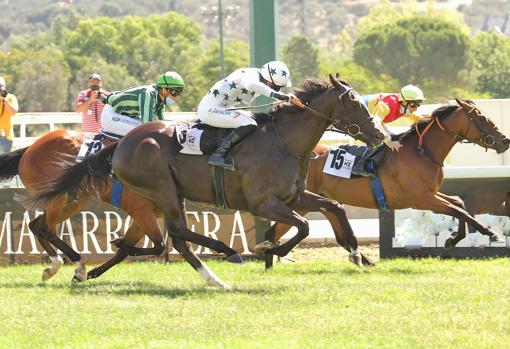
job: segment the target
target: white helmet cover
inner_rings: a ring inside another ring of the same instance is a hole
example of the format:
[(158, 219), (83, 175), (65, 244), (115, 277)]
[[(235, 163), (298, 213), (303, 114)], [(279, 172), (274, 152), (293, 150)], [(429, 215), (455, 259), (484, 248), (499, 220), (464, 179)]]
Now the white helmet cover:
[(263, 78), (267, 81), (269, 81), (280, 87), (291, 87), (292, 85), (290, 78), (290, 72), (288, 67), (283, 62), (279, 61), (270, 61), (262, 66), (262, 67), (259, 71)]

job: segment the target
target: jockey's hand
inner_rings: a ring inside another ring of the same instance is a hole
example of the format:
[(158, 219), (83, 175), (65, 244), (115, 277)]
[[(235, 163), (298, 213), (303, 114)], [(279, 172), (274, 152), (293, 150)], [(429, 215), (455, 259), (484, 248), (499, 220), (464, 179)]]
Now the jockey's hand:
[(301, 108), (304, 108), (304, 104), (297, 96), (292, 93), (290, 93), (286, 95), (288, 97), (288, 101), (292, 104), (293, 104)]
[(402, 144), (398, 141), (392, 141), (391, 139), (387, 140), (385, 138), (384, 143), (393, 151), (399, 151), (399, 150), (402, 146)]

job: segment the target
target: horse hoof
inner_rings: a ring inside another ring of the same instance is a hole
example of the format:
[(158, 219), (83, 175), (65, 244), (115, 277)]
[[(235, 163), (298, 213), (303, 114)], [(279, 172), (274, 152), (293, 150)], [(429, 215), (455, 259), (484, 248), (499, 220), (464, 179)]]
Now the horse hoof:
[(47, 268), (43, 271), (42, 280), (44, 282), (45, 282), (55, 275), (50, 269), (51, 268)]
[(75, 274), (72, 279), (72, 283), (80, 283), (84, 281), (79, 275)]
[(362, 255), (362, 262), (363, 266), (368, 267), (375, 267), (376, 265), (373, 261), (364, 255)]
[(232, 255), (228, 256), (227, 255), (226, 260), (231, 263), (235, 263), (242, 264), (244, 262), (242, 257), (238, 254), (234, 254)]
[(268, 250), (276, 246), (275, 244), (268, 240), (266, 240), (256, 245), (254, 249), (255, 254), (260, 254), (264, 253)]
[(349, 254), (349, 261), (353, 263), (355, 265), (359, 267), (361, 267), (363, 265), (362, 262), (361, 254), (359, 253), (351, 254), (353, 253)]
[(110, 242), (110, 244), (118, 248), (122, 248), (120, 247), (124, 244), (125, 238), (121, 237), (116, 239), (115, 239)]
[(454, 242), (453, 244), (453, 240), (452, 238), (448, 238), (445, 242), (444, 247), (445, 250), (450, 250), (454, 248), (455, 246)]
[(499, 243), (504, 242), (504, 241), (499, 234), (495, 233), (490, 237), (490, 242), (495, 242)]

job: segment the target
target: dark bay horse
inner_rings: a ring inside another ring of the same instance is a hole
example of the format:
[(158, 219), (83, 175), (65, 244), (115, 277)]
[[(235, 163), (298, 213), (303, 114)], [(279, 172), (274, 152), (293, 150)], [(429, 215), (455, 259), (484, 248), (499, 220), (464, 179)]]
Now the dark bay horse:
[[(430, 118), (425, 118), (399, 137), (403, 146), (398, 152), (387, 151), (377, 170), (390, 209), (414, 208), (452, 216), (459, 219), (459, 231), (450, 238), (445, 247), (453, 246), (465, 236), (465, 221), (483, 234), (490, 236), (491, 241), (497, 241), (501, 238), (494, 232), (480, 224), (466, 211), (463, 201), (459, 198), (446, 195), (438, 191), (443, 179), (443, 161), (456, 143), (464, 141), (474, 143), (484, 148), (489, 148), (501, 153), (508, 149), (510, 140), (500, 132), (494, 123), (473, 104), (457, 99), (458, 105), (442, 107), (433, 112)], [(307, 190), (320, 194), (348, 205), (369, 208), (378, 208), (369, 179), (364, 177), (347, 179), (330, 175), (323, 172), (329, 148), (319, 145), (313, 150), (321, 156), (311, 161), (307, 181)], [(348, 249), (344, 237), (345, 231), (353, 231), (345, 217), (340, 220), (329, 212), (323, 212), (332, 225), (338, 243)], [(265, 237), (272, 243), (276, 243), (289, 229), (289, 225), (275, 224)], [(418, 149), (420, 134), (422, 135), (422, 154)], [(272, 258), (266, 257), (266, 266), (271, 267)], [(492, 211), (505, 213), (500, 205)], [(372, 263), (363, 257), (363, 263), (368, 265)], [(508, 198), (508, 193), (502, 193), (502, 197)], [(311, 211), (303, 210), (299, 213), (304, 214)]]
[[(287, 105), (268, 115), (268, 120), (261, 122), (254, 134), (238, 145), (232, 153), (238, 170), (234, 172), (226, 172), (224, 183), (227, 203), (230, 208), (248, 211), (258, 216), (298, 227), (298, 234), (283, 245), (270, 249), (267, 253), (284, 256), (300, 241), (308, 235), (308, 222), (295, 210), (326, 210), (341, 215), (345, 214), (343, 208), (336, 202), (305, 190), (305, 184), (309, 155), (329, 125), (333, 124), (338, 128), (346, 130), (358, 130), (352, 135), (358, 138), (362, 137), (372, 146), (381, 143), (383, 136), (377, 128), (360, 98), (346, 82), (336, 79), (330, 75), (330, 82), (307, 79), (296, 93), (300, 100), (306, 102), (308, 106), (304, 109), (291, 105)], [(46, 191), (36, 197), (36, 201), (46, 201), (61, 197), (71, 198), (82, 193), (89, 193), (93, 183), (106, 179), (112, 169), (120, 180), (151, 201), (162, 211), (166, 219), (168, 232), (171, 237), (201, 245), (230, 256), (237, 254), (224, 243), (193, 232), (186, 227), (184, 199), (200, 202), (214, 203), (214, 198), (209, 177), (209, 167), (206, 156), (194, 156), (179, 153), (180, 147), (173, 127), (159, 122), (153, 122), (137, 127), (116, 144), (110, 146), (67, 170), (62, 178), (48, 186)], [(358, 255), (356, 239), (352, 235), (346, 243), (352, 253)]]
[[(111, 196), (111, 178), (109, 178), (103, 187), (98, 189), (97, 193), (82, 196), (69, 204), (62, 199), (53, 201), (46, 206), (43, 214), (33, 219), (29, 224), (30, 229), (49, 256), (52, 264), (44, 270), (42, 278), (44, 282), (57, 273), (63, 263), (53, 246), (58, 248), (73, 261), (77, 263), (75, 279), (80, 281), (97, 277), (129, 255), (159, 255), (164, 251), (163, 238), (157, 219), (157, 210), (151, 202), (128, 188), (122, 192), (121, 208), (132, 217), (133, 223), (127, 231), (123, 239), (115, 242), (119, 249), (111, 259), (101, 266), (93, 270), (87, 275), (83, 258), (66, 243), (57, 236), (56, 226), (79, 211), (92, 196), (98, 196), (102, 200), (108, 203)], [(62, 130), (57, 130), (49, 133), (40, 138), (30, 146), (7, 154), (0, 155), (0, 181), (6, 181), (14, 176), (19, 175), (28, 192), (34, 195), (40, 191), (42, 183), (59, 178), (62, 172), (57, 164), (65, 158), (69, 158), (74, 161), (86, 134)], [(154, 244), (154, 248), (142, 248), (134, 247), (140, 236), (147, 235)]]

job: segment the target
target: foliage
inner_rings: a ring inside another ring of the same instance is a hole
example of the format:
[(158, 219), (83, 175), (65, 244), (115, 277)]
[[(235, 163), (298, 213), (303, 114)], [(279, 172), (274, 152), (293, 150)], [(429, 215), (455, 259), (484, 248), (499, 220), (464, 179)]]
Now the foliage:
[(510, 336), (508, 319), (510, 278), (510, 262), (505, 258), (481, 260), (400, 259), (380, 261), (376, 267), (369, 270), (360, 270), (349, 264), (345, 256), (339, 259), (325, 257), (325, 249), (306, 249), (317, 256), (307, 262), (298, 257), (300, 250), (295, 250), (296, 263), (276, 265), (273, 271), (263, 272), (263, 262), (248, 262), (241, 266), (208, 260), (209, 267), (234, 288), (229, 292), (204, 286), (204, 282), (190, 266), (184, 263), (123, 263), (98, 279), (82, 284), (70, 284), (74, 266), (65, 266), (55, 278), (45, 284), (39, 281), (43, 265), (17, 265), (0, 267), (0, 308), (2, 312), (1, 348), (282, 348), (454, 348), (471, 349), (508, 347)]
[(282, 61), (286, 63), (290, 70), (292, 79), (295, 83), (300, 82), (307, 77), (317, 78), (319, 74), (319, 54), (318, 50), (308, 38), (296, 35), (291, 38), (282, 50)]
[(470, 46), (469, 37), (463, 32), (462, 28), (449, 21), (431, 17), (414, 17), (399, 20), (393, 23), (374, 27), (360, 35), (354, 46), (354, 61), (378, 74), (386, 74), (395, 78), (401, 85), (412, 83), (419, 85), (430, 95), (443, 93), (452, 87), (462, 85), (466, 78), (466, 72), (470, 66), (470, 57), (469, 52)]
[(325, 76), (329, 73), (333, 74), (340, 73), (341, 77), (357, 90), (357, 92), (363, 95), (377, 93), (398, 91), (399, 85), (397, 81), (388, 76), (383, 74), (379, 75), (374, 74), (373, 72), (351, 61), (345, 61), (340, 63), (324, 62), (321, 68), (321, 75)]
[(6, 73), (9, 89), (17, 96), (21, 111), (45, 112), (54, 111), (60, 111), (65, 108), (67, 96), (67, 83), (71, 74), (62, 52), (54, 50), (26, 51), (14, 49), (8, 54), (0, 53), (0, 58), (7, 69)]
[(474, 65), (477, 77), (476, 90), (480, 92), (489, 92), (495, 98), (510, 98), (510, 38), (493, 33), (482, 32), (475, 37), (473, 43)]

